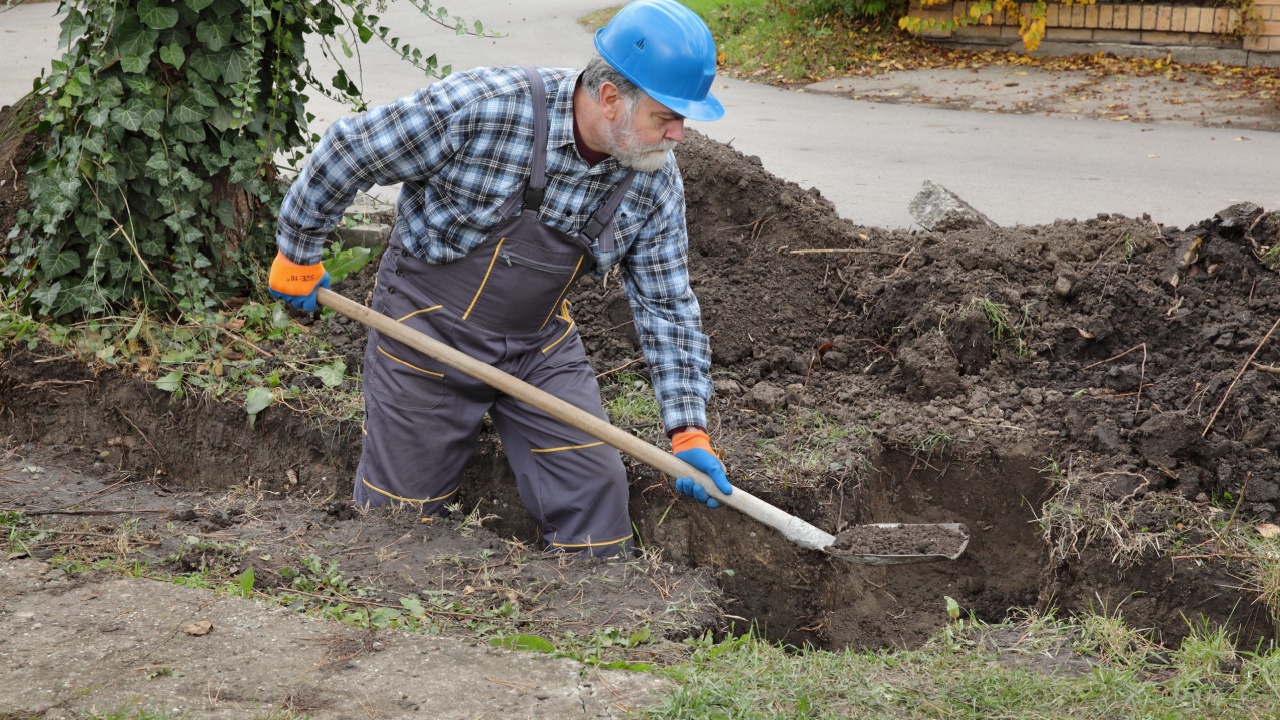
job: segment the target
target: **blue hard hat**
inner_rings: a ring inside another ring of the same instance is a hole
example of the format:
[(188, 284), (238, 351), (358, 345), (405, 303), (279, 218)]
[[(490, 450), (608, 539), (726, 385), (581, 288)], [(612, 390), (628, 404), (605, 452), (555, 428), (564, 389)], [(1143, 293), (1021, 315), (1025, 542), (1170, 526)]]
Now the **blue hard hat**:
[(596, 50), (607, 63), (656, 101), (685, 117), (700, 121), (716, 120), (724, 115), (724, 107), (709, 91), (715, 75), (717, 55), (714, 40), (707, 26), (693, 11), (674, 0), (637, 0), (623, 7), (608, 24), (596, 32), (594, 42)]

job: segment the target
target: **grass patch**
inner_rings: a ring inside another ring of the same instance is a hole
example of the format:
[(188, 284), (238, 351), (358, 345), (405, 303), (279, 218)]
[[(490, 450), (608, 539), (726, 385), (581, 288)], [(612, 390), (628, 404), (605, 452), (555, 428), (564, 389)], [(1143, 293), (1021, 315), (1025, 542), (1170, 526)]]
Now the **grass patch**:
[(1030, 616), (996, 626), (964, 620), (954, 621), (922, 649), (830, 652), (808, 649), (790, 651), (748, 635), (717, 643), (705, 638), (692, 642), (692, 662), (664, 670), (678, 685), (661, 706), (648, 709), (641, 716), (656, 718), (998, 718), (1104, 718), (1108, 717), (1177, 719), (1270, 717), (1274, 710), (1276, 682), (1280, 680), (1280, 653), (1238, 653), (1232, 650), (1224, 631), (1200, 626), (1175, 652), (1162, 652), (1143, 632), (1129, 629), (1118, 616), (1063, 620), (1041, 616)]
[(622, 429), (633, 430), (656, 429), (661, 427), (661, 412), (653, 390), (646, 378), (638, 374), (622, 372), (607, 376), (606, 384), (602, 384), (601, 391), (606, 413), (613, 425)]
[(756, 443), (768, 478), (780, 480), (787, 486), (808, 486), (818, 484), (824, 475), (861, 471), (867, 467), (865, 449), (868, 432), (863, 426), (842, 423), (818, 411), (801, 410), (787, 423), (787, 432), (777, 437), (760, 440)]

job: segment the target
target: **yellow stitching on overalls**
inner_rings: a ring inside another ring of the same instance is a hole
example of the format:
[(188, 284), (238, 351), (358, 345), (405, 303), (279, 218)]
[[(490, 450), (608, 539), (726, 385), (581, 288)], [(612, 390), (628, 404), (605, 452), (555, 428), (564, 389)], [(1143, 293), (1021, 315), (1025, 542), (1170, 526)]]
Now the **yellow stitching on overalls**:
[(444, 377), (443, 373), (431, 371), (418, 367), (392, 355), (386, 351), (379, 345), (377, 349), (381, 354), (394, 361), (402, 364), (412, 369), (422, 373), (436, 377), (442, 378)]
[(370, 489), (392, 499), (403, 502), (420, 505), (428, 503), (440, 501), (448, 498), (457, 492), (460, 486), (452, 491), (440, 497), (423, 499), (414, 499), (401, 497), (373, 485), (366, 478), (362, 477), (361, 480), (364, 485)]
[(557, 309), (561, 307), (561, 301), (569, 290), (573, 282), (577, 277), (577, 273), (586, 255), (582, 255), (575, 266), (574, 270), (571, 274), (570, 280), (558, 295), (549, 314), (540, 327), (539, 330), (543, 329), (556, 313)]
[(485, 275), (472, 301), (467, 310), (461, 318), (466, 320), (481, 295), (494, 266), (499, 255), (502, 244), (506, 241), (502, 237), (497, 245)]
[(419, 314), (431, 312), (442, 308), (442, 305), (436, 305), (434, 306), (418, 310), (417, 310), (398, 319), (399, 322), (403, 322), (412, 317)]
[(594, 548), (607, 546), (625, 542), (633, 537), (633, 533), (618, 539), (604, 542), (594, 543), (590, 542), (582, 543), (562, 543), (554, 542), (550, 543), (552, 546), (564, 548)]
[(532, 453), (549, 453), (573, 450), (585, 449), (603, 445), (605, 444), (602, 442), (595, 442), (593, 443), (552, 448), (538, 449), (533, 449)]
[(568, 319), (568, 326), (564, 333), (551, 344), (543, 348), (541, 352), (546, 353), (568, 337), (567, 336), (576, 328), (576, 322), (571, 319)]

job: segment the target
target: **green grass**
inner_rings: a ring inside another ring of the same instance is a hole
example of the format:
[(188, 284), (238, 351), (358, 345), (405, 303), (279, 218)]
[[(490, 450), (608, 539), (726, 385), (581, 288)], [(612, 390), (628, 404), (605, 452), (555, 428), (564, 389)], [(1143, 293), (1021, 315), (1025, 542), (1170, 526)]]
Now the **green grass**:
[(626, 429), (657, 428), (661, 426), (661, 414), (654, 392), (647, 379), (635, 374), (623, 372), (608, 376), (601, 389), (606, 413), (613, 425)]
[(756, 443), (767, 474), (774, 479), (781, 479), (787, 486), (796, 485), (803, 486), (818, 482), (824, 474), (858, 472), (866, 467), (864, 451), (868, 433), (865, 427), (842, 423), (820, 412), (804, 410), (788, 421), (787, 432), (777, 437), (760, 440)]
[(676, 682), (676, 689), (657, 707), (646, 709), (643, 718), (942, 718), (1109, 718), (1177, 720), (1273, 717), (1280, 672), (1280, 654), (1234, 653), (1224, 631), (1198, 626), (1176, 652), (1162, 653), (1143, 633), (1126, 627), (1120, 618), (1095, 616), (1085, 620), (1060, 621), (1050, 617), (1030, 617), (1009, 624), (989, 625), (962, 620), (951, 624), (921, 650), (848, 651), (786, 650), (749, 635), (717, 643), (705, 639), (696, 641), (692, 661), (663, 671)]

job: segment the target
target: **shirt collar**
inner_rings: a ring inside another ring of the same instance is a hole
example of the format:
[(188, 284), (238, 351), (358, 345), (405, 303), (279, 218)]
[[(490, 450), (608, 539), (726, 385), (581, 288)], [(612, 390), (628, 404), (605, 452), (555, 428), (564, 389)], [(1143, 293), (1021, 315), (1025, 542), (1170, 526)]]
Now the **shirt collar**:
[[(548, 147), (557, 149), (564, 148), (576, 159), (586, 165), (578, 154), (573, 129), (573, 98), (576, 85), (582, 74), (580, 70), (561, 79), (556, 89), (556, 96), (550, 117), (548, 130), (549, 138)], [(591, 174), (624, 170), (614, 157), (610, 157), (589, 169)]]

